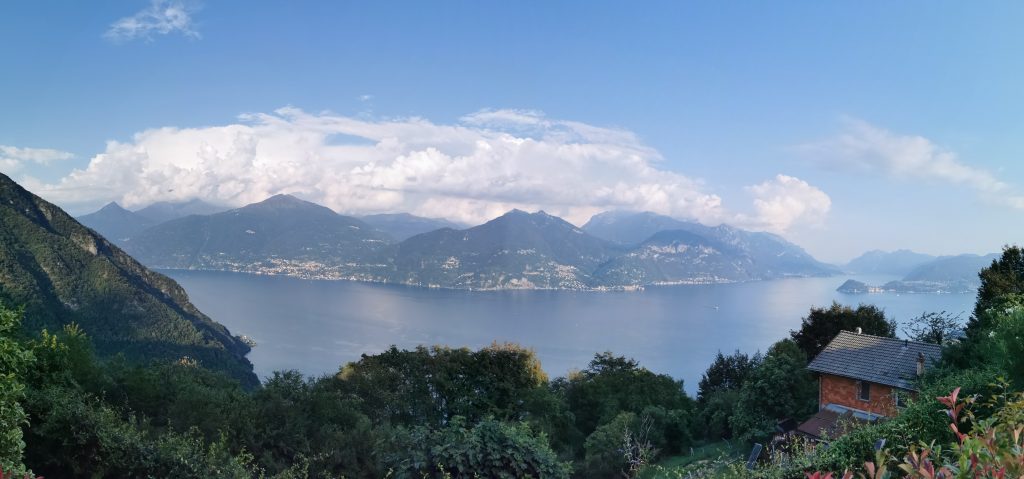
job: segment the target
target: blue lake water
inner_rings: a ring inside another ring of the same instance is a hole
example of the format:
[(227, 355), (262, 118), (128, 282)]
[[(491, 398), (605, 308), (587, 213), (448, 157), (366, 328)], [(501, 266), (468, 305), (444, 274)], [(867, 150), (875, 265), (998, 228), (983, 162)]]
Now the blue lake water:
[[(811, 306), (827, 306), (834, 300), (844, 304), (872, 303), (884, 309), (889, 317), (901, 322), (927, 311), (964, 312), (965, 319), (974, 304), (974, 294), (890, 294), (848, 295), (834, 291), (848, 277), (788, 279), (738, 284), (654, 287), (638, 292), (507, 291), (477, 292), (429, 289), (338, 281), (319, 281), (218, 272), (164, 271), (185, 288), (194, 304), (235, 333), (248, 335), (258, 343), (249, 356), (261, 378), (276, 370), (295, 369), (312, 376), (336, 372), (341, 364), (358, 359), (362, 353), (378, 353), (393, 344), (403, 348), (439, 344), (477, 348), (496, 342), (513, 341), (534, 349), (550, 377), (563, 375), (572, 368), (583, 369), (596, 352), (609, 351), (634, 358), (650, 370), (684, 380), (690, 393), (717, 351), (762, 351), (797, 327)], [(881, 284), (892, 277), (857, 277), (870, 284)]]

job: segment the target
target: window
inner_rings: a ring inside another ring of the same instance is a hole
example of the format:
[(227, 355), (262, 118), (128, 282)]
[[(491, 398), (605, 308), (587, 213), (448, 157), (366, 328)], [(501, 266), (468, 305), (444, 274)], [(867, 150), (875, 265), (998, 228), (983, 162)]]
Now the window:
[(903, 408), (907, 406), (907, 398), (905, 393), (897, 391), (894, 391), (893, 393), (895, 397), (895, 403), (898, 408)]
[(870, 383), (865, 381), (859, 381), (859, 387), (858, 398), (863, 401), (870, 401)]

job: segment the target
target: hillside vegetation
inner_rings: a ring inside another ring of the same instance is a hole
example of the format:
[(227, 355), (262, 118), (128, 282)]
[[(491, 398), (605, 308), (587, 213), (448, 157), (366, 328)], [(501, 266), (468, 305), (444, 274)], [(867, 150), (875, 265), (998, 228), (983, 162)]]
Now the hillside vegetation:
[(250, 348), (223, 327), (206, 316), (190, 303), (184, 290), (173, 280), (146, 268), (101, 236), (80, 224), (60, 209), (23, 189), (4, 175), (0, 175), (0, 302), (25, 308), (25, 332), (36, 332), (43, 328), (59, 330), (66, 324), (74, 323), (90, 337), (99, 356), (122, 355), (131, 360), (172, 359), (190, 358), (215, 369), (224, 371), (250, 387), (257, 383), (251, 364), (244, 358)]

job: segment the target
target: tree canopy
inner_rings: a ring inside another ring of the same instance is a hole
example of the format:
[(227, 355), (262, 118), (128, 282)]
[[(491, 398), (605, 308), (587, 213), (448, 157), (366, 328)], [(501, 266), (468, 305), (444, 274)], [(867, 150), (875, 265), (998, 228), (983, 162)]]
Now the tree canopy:
[(1009, 302), (1019, 304), (1024, 296), (1024, 249), (1018, 246), (1005, 246), (1001, 256), (993, 261), (991, 265), (979, 271), (980, 286), (977, 292), (977, 298), (973, 315), (968, 324), (968, 332), (974, 332), (984, 329), (990, 326), (992, 314), (999, 314), (993, 309), (1006, 309), (996, 307)]
[(842, 331), (855, 331), (859, 326), (864, 334), (868, 334), (886, 337), (895, 337), (896, 327), (895, 323), (887, 319), (883, 311), (874, 305), (866, 304), (861, 304), (854, 308), (834, 302), (827, 308), (812, 307), (808, 315), (802, 320), (800, 329), (791, 331), (791, 337), (806, 356), (810, 360), (819, 354), (832, 339)]

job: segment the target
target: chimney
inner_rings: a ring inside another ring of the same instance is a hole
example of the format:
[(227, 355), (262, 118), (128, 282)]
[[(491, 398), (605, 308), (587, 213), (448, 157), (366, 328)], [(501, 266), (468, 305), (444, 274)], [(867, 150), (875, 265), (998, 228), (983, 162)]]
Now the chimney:
[(918, 354), (916, 366), (917, 367), (916, 372), (918, 377), (920, 377), (924, 374), (925, 362), (925, 358), (923, 353), (919, 352)]
[(862, 329), (861, 327), (857, 327), (856, 329), (856, 333), (857, 335), (861, 335), (862, 333)]

